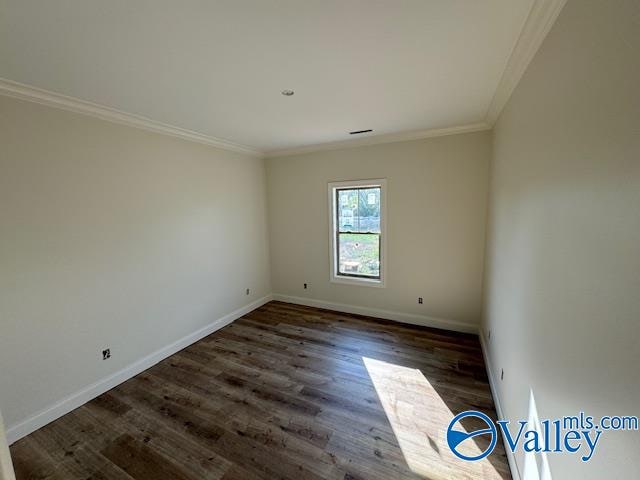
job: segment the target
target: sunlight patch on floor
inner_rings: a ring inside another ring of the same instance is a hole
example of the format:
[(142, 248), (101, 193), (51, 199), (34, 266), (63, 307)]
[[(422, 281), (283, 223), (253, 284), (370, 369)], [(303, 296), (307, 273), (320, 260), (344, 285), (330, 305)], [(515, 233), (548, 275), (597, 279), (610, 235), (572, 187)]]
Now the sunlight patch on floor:
[[(409, 468), (415, 473), (433, 480), (456, 479), (499, 479), (503, 478), (495, 469), (488, 458), (473, 462), (464, 461), (456, 457), (450, 450), (446, 440), (446, 430), (454, 415), (420, 370), (363, 357), (363, 361), (376, 390)], [(459, 451), (468, 456), (478, 456), (482, 451), (473, 441), (465, 441)]]

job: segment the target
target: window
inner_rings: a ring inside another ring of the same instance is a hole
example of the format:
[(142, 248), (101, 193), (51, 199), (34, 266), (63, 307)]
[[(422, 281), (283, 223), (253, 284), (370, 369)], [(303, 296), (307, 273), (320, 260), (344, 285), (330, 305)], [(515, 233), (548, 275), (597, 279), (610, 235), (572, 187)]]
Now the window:
[(383, 286), (383, 270), (385, 238), (384, 227), (385, 223), (385, 180), (367, 180), (365, 181), (337, 182), (329, 184), (329, 199), (331, 218), (331, 242), (331, 280), (335, 282), (377, 286)]

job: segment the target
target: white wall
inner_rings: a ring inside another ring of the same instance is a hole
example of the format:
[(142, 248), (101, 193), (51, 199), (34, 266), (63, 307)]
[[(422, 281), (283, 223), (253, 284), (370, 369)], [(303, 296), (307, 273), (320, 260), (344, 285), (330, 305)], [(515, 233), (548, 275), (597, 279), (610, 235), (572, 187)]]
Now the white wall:
[[(263, 160), (0, 96), (0, 403), (8, 429), (44, 408), (270, 292), (264, 164)], [(111, 347), (112, 359), (102, 362), (101, 349)]]
[[(475, 329), (480, 317), (487, 190), (491, 135), (488, 131), (423, 140), (368, 146), (268, 159), (267, 164), (272, 281), (274, 293), (354, 306), (385, 310), (413, 316), (426, 316), (460, 322)], [(386, 288), (379, 288), (329, 283), (329, 224), (327, 183), (333, 181), (367, 179), (384, 178), (388, 179)], [(417, 317), (401, 317), (410, 321), (421, 320)], [(419, 306), (416, 299), (424, 297), (424, 304)], [(302, 289), (305, 282), (310, 286), (308, 290)]]
[[(540, 419), (586, 412), (597, 417), (607, 414), (640, 415), (640, 385), (637, 378), (640, 357), (640, 9), (637, 0), (570, 0), (519, 84), (495, 128), (487, 254), (485, 336), (490, 329), (489, 354), (496, 380), (504, 367), (504, 381), (496, 383), (506, 418), (528, 418), (530, 390), (534, 394)], [(551, 471), (554, 479), (640, 478), (640, 433), (604, 433), (592, 461), (584, 465), (576, 455), (548, 455)], [(525, 471), (522, 455), (517, 455), (520, 471)]]

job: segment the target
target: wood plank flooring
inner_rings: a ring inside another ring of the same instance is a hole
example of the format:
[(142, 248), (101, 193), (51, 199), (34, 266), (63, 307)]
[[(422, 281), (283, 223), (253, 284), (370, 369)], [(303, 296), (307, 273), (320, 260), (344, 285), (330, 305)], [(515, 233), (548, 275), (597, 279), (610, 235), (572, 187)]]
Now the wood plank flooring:
[[(467, 409), (481, 410), (495, 420), (495, 412), (477, 337), (276, 302), (271, 302), (10, 446), (18, 479), (147, 480), (173, 479), (177, 480), (332, 479), (388, 479), (511, 478), (501, 440), (493, 453), (482, 462), (464, 462), (453, 457), (443, 435), (452, 416)], [(477, 436), (478, 448), (483, 448), (482, 439)]]

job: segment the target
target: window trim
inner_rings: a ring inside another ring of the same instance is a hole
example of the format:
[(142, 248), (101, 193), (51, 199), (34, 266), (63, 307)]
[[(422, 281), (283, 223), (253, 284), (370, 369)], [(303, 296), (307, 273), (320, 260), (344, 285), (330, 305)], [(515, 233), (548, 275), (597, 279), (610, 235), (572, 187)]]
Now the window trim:
[[(388, 260), (387, 251), (386, 223), (387, 209), (387, 197), (386, 195), (387, 183), (386, 179), (366, 179), (364, 180), (340, 181), (328, 182), (328, 201), (329, 231), (329, 248), (330, 282), (333, 283), (384, 288), (386, 279), (386, 268)], [(380, 234), (379, 238), (380, 244), (380, 279), (374, 278), (360, 277), (353, 275), (342, 275), (338, 274), (337, 262), (338, 262), (336, 235), (338, 231), (337, 218), (337, 209), (336, 190), (350, 187), (354, 188), (373, 187), (380, 187), (380, 200), (381, 204), (380, 213)]]

